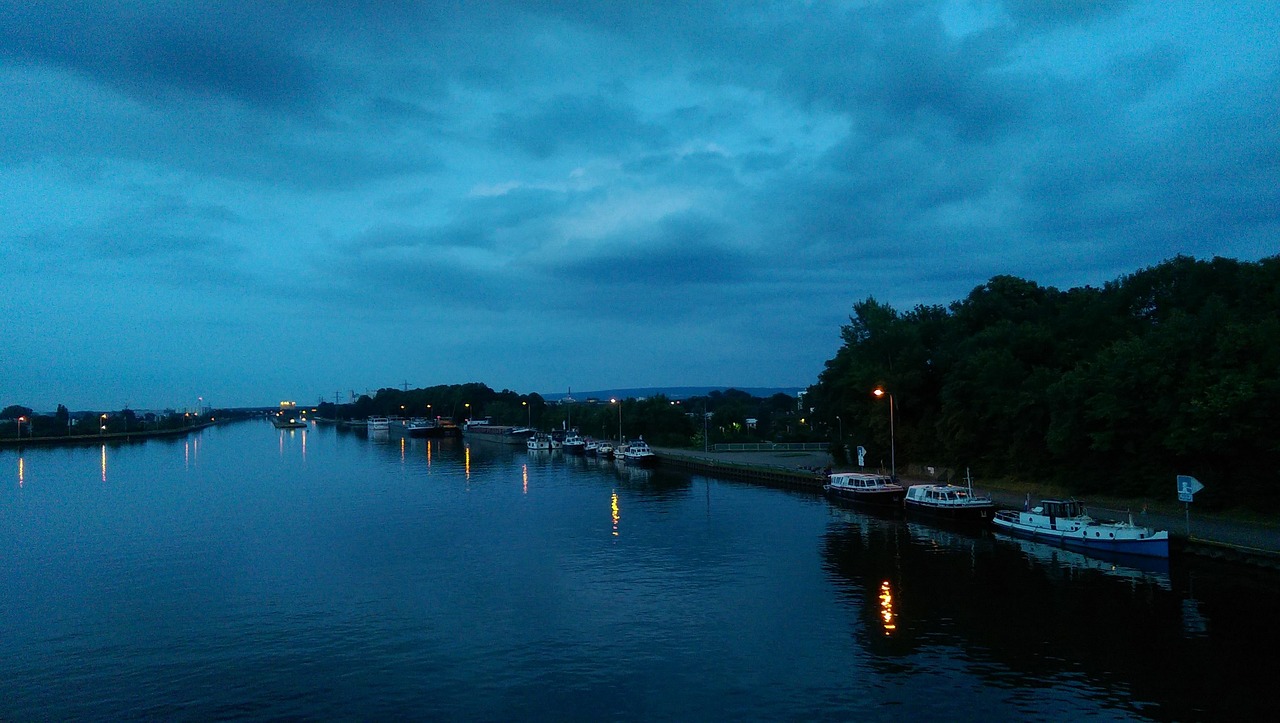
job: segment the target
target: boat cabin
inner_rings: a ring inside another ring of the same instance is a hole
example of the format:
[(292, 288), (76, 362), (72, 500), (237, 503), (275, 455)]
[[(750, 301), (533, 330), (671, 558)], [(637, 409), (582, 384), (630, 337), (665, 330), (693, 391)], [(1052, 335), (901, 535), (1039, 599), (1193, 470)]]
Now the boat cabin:
[(958, 504), (970, 501), (972, 497), (968, 489), (954, 486), (918, 486), (911, 488), (910, 499), (927, 502), (945, 504)]
[(1041, 505), (1031, 509), (1033, 513), (1055, 518), (1072, 518), (1085, 516), (1084, 506), (1078, 500), (1042, 500)]
[(830, 484), (840, 488), (856, 490), (875, 490), (882, 489), (887, 486), (897, 486), (889, 476), (867, 473), (838, 473), (830, 475)]

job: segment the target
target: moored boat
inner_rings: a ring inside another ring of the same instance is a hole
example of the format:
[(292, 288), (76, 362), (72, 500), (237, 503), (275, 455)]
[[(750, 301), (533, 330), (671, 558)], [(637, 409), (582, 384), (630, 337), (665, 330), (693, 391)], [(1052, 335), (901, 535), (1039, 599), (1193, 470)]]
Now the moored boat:
[(529, 451), (550, 451), (552, 448), (550, 435), (543, 433), (536, 433), (526, 439), (526, 446)]
[(602, 459), (608, 459), (613, 458), (615, 451), (613, 446), (610, 442), (600, 441), (597, 446), (597, 456)]
[(990, 496), (975, 494), (971, 486), (965, 487), (947, 484), (923, 484), (908, 486), (904, 501), (904, 507), (906, 511), (945, 520), (970, 523), (988, 524), (994, 516), (996, 506)]
[(515, 445), (526, 445), (528, 438), (533, 435), (535, 430), (522, 427), (489, 424), (487, 420), (472, 420), (465, 425), (463, 432), (464, 436), (473, 441), (484, 441), (502, 444)]
[(589, 438), (584, 441), (583, 453), (588, 457), (596, 457), (599, 450), (599, 441)]
[(824, 485), (824, 490), (831, 496), (839, 499), (857, 503), (887, 507), (900, 507), (907, 493), (906, 488), (895, 482), (887, 475), (853, 472), (831, 474), (828, 483)]
[(642, 438), (627, 444), (623, 453), (624, 460), (629, 464), (639, 466), (651, 466), (656, 465), (658, 459), (656, 455)]
[(370, 432), (388, 432), (390, 428), (390, 418), (386, 416), (373, 415), (368, 417), (367, 422), (367, 427)]
[(575, 431), (566, 435), (563, 441), (563, 449), (564, 453), (574, 455), (584, 455), (586, 447), (586, 441)]
[(1167, 531), (1156, 531), (1144, 526), (1135, 525), (1132, 521), (1103, 521), (1091, 517), (1080, 502), (1074, 499), (1062, 500), (1045, 499), (1038, 506), (1024, 511), (1002, 510), (997, 513), (993, 521), (997, 529), (1028, 538), (1055, 542), (1072, 549), (1091, 550), (1164, 558), (1169, 557), (1169, 535)]

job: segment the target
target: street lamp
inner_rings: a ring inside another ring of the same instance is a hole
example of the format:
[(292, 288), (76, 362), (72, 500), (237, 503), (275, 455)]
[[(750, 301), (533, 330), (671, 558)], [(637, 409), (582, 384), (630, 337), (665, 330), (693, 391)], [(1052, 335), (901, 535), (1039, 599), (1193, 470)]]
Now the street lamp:
[(106, 420), (108, 415), (104, 413), (99, 416), (101, 421), (100, 426), (100, 437), (105, 433), (106, 425)]
[(26, 416), (20, 416), (16, 418), (17, 436), (20, 440), (21, 436), (21, 429), (22, 423), (26, 421)]
[(889, 404), (889, 408), (891, 439), (891, 477), (896, 480), (896, 452), (894, 434), (894, 401), (892, 393), (886, 392), (883, 387), (876, 387), (872, 392), (875, 397), (880, 398), (888, 395)]
[(527, 409), (527, 427), (532, 428), (531, 419), (531, 407), (529, 406), (527, 401), (522, 401), (522, 406), (525, 406)]
[(847, 462), (845, 450), (845, 446), (843, 442), (842, 420), (840, 416), (836, 414), (836, 418), (838, 423), (838, 445), (840, 452), (840, 460), (842, 464)]
[(466, 408), (465, 414), (468, 422), (471, 422), (470, 407), (471, 407), (470, 403), (464, 403), (464, 407)]

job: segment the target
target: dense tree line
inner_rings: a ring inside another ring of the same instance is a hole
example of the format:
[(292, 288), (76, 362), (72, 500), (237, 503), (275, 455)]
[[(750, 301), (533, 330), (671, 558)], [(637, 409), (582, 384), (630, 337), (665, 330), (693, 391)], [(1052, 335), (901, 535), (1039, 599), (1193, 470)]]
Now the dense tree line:
[(711, 391), (708, 395), (675, 401), (661, 395), (642, 399), (576, 401), (571, 403), (550, 403), (537, 393), (522, 394), (509, 390), (496, 391), (481, 382), (406, 390), (384, 388), (371, 395), (363, 395), (349, 403), (319, 402), (316, 414), (329, 419), (362, 419), (372, 415), (442, 418), (461, 423), (470, 418), (489, 419), (492, 424), (527, 425), (546, 431), (576, 428), (588, 436), (606, 439), (642, 437), (658, 446), (702, 446), (704, 432), (709, 443), (773, 440), (814, 439), (812, 425), (798, 412), (795, 398), (783, 393), (760, 399), (740, 390)]
[(805, 397), (833, 434), (839, 424), (854, 444), (865, 444), (875, 461), (887, 459), (890, 440), (888, 401), (870, 394), (879, 384), (894, 396), (897, 463), (974, 469), (977, 475), (1050, 480), (1078, 493), (1105, 492), (1119, 495), (1174, 496), (1175, 474), (1193, 474), (1207, 486), (1196, 499), (1214, 505), (1261, 505), (1267, 511), (1280, 494), (1280, 438), (1274, 427), (1280, 415), (1280, 256), (1249, 263), (1221, 258), (1206, 261), (1178, 257), (1104, 285), (1062, 291), (1010, 276), (996, 276), (950, 306), (919, 306), (903, 314), (871, 297), (859, 302), (842, 333), (843, 344)]
[[(71, 413), (65, 405), (59, 404), (54, 414), (37, 414), (29, 407), (11, 404), (0, 411), (0, 439), (21, 439), (37, 437), (65, 437), (107, 434), (177, 430), (206, 420), (195, 415), (168, 410), (159, 413), (147, 412), (140, 414), (129, 408), (111, 411), (82, 411)], [(234, 414), (225, 410), (210, 411), (210, 417), (227, 418)]]

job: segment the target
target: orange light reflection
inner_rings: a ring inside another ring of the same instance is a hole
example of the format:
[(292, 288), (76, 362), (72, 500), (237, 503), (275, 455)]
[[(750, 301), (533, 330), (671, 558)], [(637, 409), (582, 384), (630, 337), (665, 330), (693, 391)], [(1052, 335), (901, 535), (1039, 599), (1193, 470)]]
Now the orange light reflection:
[(527, 495), (528, 491), (528, 465), (524, 464), (522, 467), (522, 479), (523, 485), (522, 489), (523, 493)]
[(107, 481), (107, 462), (106, 447), (104, 443), (101, 448), (101, 478), (104, 483)]
[(891, 635), (896, 629), (896, 614), (893, 610), (893, 595), (889, 581), (883, 581), (880, 588), (880, 594), (879, 596), (881, 609), (880, 614), (883, 628), (886, 636)]
[(612, 494), (611, 502), (612, 524), (612, 535), (616, 537), (619, 536), (618, 526), (620, 519), (620, 514), (618, 496), (615, 489)]
[(18, 483), (21, 488), (24, 484), (24, 458), (21, 456), (19, 456), (18, 461)]
[(468, 482), (470, 481), (471, 473), (471, 451), (469, 446), (465, 448), (464, 466), (465, 468), (465, 477)]

